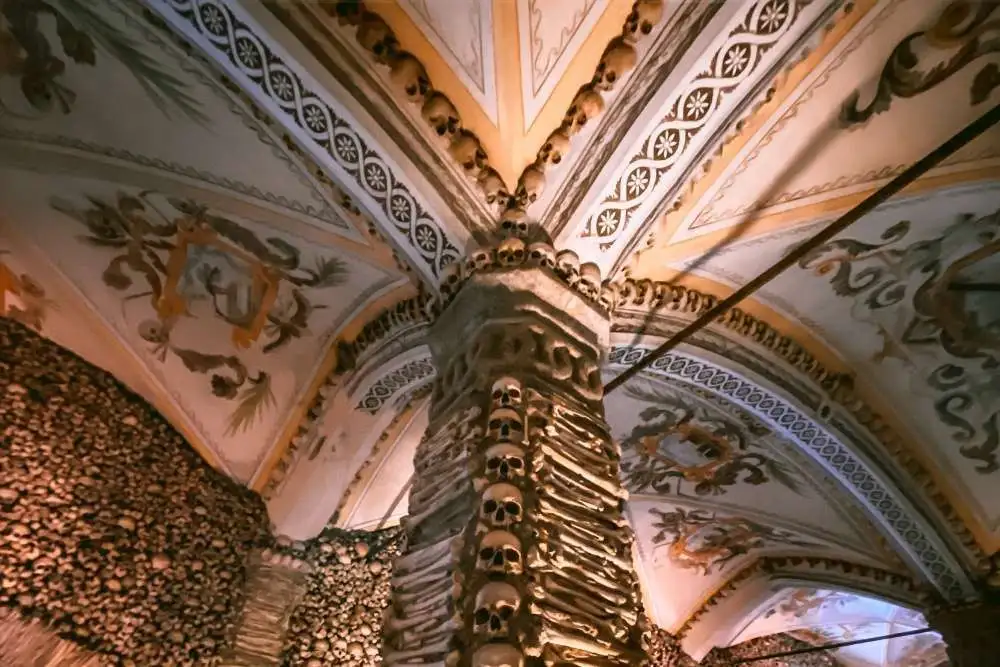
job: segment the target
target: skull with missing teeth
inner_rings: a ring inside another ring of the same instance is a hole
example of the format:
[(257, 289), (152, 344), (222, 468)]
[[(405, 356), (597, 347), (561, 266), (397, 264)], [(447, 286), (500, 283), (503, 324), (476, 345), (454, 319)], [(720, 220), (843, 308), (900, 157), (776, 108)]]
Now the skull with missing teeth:
[(489, 572), (518, 575), (523, 571), (521, 542), (516, 536), (506, 531), (498, 530), (487, 533), (481, 540), (477, 564), (478, 569)]
[(523, 496), (519, 489), (510, 484), (501, 483), (492, 485), (486, 488), (483, 494), (480, 510), (480, 517), (484, 523), (495, 528), (505, 528), (521, 521), (523, 517)]
[(491, 396), (494, 407), (512, 408), (521, 404), (522, 396), (522, 388), (520, 383), (515, 379), (508, 377), (503, 377), (493, 383)]
[(509, 622), (520, 606), (520, 595), (517, 589), (511, 585), (503, 582), (489, 582), (480, 589), (476, 596), (476, 606), (474, 616), (474, 630), (476, 634), (491, 637), (509, 636)]
[(515, 410), (508, 408), (499, 408), (491, 412), (488, 426), (489, 436), (496, 442), (506, 442), (519, 443), (524, 441), (524, 426), (522, 418)]
[(513, 444), (501, 443), (490, 447), (485, 452), (486, 463), (485, 468), (486, 477), (492, 481), (505, 482), (523, 477), (526, 473), (526, 458), (524, 450)]

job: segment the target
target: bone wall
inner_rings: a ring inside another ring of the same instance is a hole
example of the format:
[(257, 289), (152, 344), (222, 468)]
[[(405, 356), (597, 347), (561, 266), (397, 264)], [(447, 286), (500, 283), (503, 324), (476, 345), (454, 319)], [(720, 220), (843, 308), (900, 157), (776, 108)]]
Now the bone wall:
[(151, 407), (101, 370), (12, 321), (0, 319), (0, 604), (101, 655), (103, 664), (174, 667), (215, 665), (242, 605), (245, 560), (250, 551), (269, 542), (266, 512), (258, 497), (213, 471)]
[(392, 564), (399, 552), (400, 531), (396, 529), (376, 533), (364, 532), (347, 532), (331, 528), (309, 543), (303, 558), (312, 568), (305, 596), (292, 615), (283, 667), (374, 667), (381, 664), (381, 638), (383, 613), (388, 605)]
[[(730, 667), (742, 661), (804, 648), (810, 645), (787, 634), (779, 634), (757, 638), (728, 648), (717, 648), (710, 652), (701, 663), (695, 662), (681, 650), (678, 640), (662, 629), (653, 626), (649, 639), (650, 667)], [(783, 658), (766, 659), (751, 663), (755, 667), (842, 667), (840, 663), (828, 652), (818, 652)]]

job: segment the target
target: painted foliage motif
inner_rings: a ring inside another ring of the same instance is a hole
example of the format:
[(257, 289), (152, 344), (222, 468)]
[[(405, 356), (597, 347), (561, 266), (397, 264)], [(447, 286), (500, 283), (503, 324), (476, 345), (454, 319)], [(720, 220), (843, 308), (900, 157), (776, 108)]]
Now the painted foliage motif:
[[(114, 202), (90, 196), (84, 208), (56, 199), (52, 207), (78, 220), (87, 232), (80, 237), (85, 244), (104, 250), (110, 256), (102, 277), (104, 284), (123, 295), (123, 308), (144, 300), (151, 307), (152, 317), (140, 320), (138, 332), (155, 358), (163, 363), (171, 354), (191, 373), (209, 375), (213, 395), (236, 404), (229, 418), (227, 436), (248, 430), (274, 402), (269, 372), (250, 369), (241, 354), (251, 348), (262, 356), (270, 355), (308, 333), (312, 313), (326, 306), (314, 303), (315, 292), (341, 285), (347, 278), (346, 264), (336, 257), (320, 257), (307, 266), (299, 248), (279, 237), (260, 238), (255, 232), (196, 203), (145, 191), (134, 194), (120, 192)], [(182, 326), (199, 326), (194, 321), (206, 317), (221, 319), (231, 330), (232, 353), (210, 353), (173, 343), (172, 334)]]
[(100, 53), (106, 54), (125, 66), (164, 113), (173, 109), (200, 123), (208, 123), (198, 101), (188, 94), (182, 81), (164, 69), (158, 57), (147, 53), (141, 44), (105, 15), (110, 3), (98, 3), (88, 0), (1, 0), (0, 5), (0, 110), (10, 114), (10, 90), (6, 84), (14, 83), (25, 101), (38, 113), (56, 111), (69, 114), (77, 98), (76, 94), (63, 79), (69, 65), (94, 67)]
[(658, 531), (653, 538), (653, 544), (666, 546), (669, 559), (673, 564), (682, 568), (700, 571), (704, 575), (710, 575), (725, 567), (732, 560), (763, 548), (782, 545), (799, 547), (816, 546), (816, 543), (790, 531), (765, 525), (747, 518), (732, 516), (720, 516), (715, 512), (702, 509), (686, 509), (677, 507), (669, 511), (653, 508), (649, 510), (655, 517), (653, 525)]
[[(912, 33), (896, 46), (882, 70), (873, 99), (863, 108), (859, 107), (860, 93), (856, 90), (844, 104), (841, 111), (841, 120), (847, 126), (862, 124), (875, 115), (887, 111), (895, 98), (910, 98), (930, 90), (979, 59), (1000, 53), (1000, 4), (993, 0), (957, 0), (946, 7), (929, 29)], [(986, 101), (994, 89), (1000, 86), (1000, 66), (996, 61), (984, 64), (975, 75), (970, 91), (970, 102), (975, 105)]]
[(827, 590), (805, 589), (799, 588), (786, 593), (780, 600), (764, 613), (763, 618), (767, 619), (777, 615), (787, 616), (796, 619), (801, 619), (814, 612), (843, 607), (854, 599), (851, 595), (839, 591)]
[(4, 262), (2, 257), (10, 252), (5, 250), (0, 250), (0, 316), (9, 318), (19, 322), (38, 332), (42, 331), (47, 312), (57, 306), (48, 296), (42, 285), (27, 273), (17, 273)]
[(770, 430), (756, 422), (742, 423), (715, 410), (711, 410), (674, 390), (651, 386), (644, 389), (630, 384), (625, 388), (629, 396), (648, 405), (639, 415), (641, 421), (623, 441), (622, 476), (628, 490), (639, 493), (651, 491), (662, 494), (692, 492), (697, 495), (721, 495), (737, 484), (763, 485), (773, 481), (798, 493), (801, 481), (795, 471), (760, 447), (760, 440), (772, 434)]
[(1000, 433), (1000, 210), (980, 217), (965, 214), (931, 239), (908, 239), (911, 225), (907, 220), (888, 227), (877, 244), (840, 238), (824, 245), (801, 260), (799, 265), (828, 280), (838, 296), (852, 301), (851, 318), (876, 330), (883, 344), (871, 361), (882, 364), (891, 359), (905, 365), (917, 379), (913, 391), (932, 396), (937, 419), (948, 428), (963, 457), (976, 462), (975, 471), (988, 475), (1000, 469), (997, 453)]

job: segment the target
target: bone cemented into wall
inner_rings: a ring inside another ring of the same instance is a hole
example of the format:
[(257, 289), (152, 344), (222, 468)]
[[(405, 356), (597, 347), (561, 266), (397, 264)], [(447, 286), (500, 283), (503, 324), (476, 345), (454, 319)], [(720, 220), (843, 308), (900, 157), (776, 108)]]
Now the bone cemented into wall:
[(213, 471), (159, 414), (106, 373), (9, 319), (0, 318), (0, 573), (3, 579), (0, 602), (26, 618), (38, 618), (60, 635), (97, 654), (110, 665), (164, 665), (189, 666), (211, 664), (223, 646), (243, 603), (244, 562), (250, 549), (270, 541), (266, 512), (259, 497)]

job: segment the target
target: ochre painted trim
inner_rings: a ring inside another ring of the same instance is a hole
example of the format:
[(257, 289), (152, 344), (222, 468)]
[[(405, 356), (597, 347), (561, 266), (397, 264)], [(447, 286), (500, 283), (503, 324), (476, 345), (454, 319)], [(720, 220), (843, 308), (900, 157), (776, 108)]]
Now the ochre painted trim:
[[(843, 358), (818, 338), (808, 329), (765, 304), (751, 298), (739, 303), (738, 308), (742, 311), (771, 326), (780, 333), (796, 341), (818, 361), (831, 371), (850, 375), (852, 371)], [(656, 281), (672, 282), (682, 287), (723, 299), (734, 291), (733, 287), (706, 277), (695, 275), (685, 275), (678, 271), (671, 271), (668, 276), (666, 272)]]
[(363, 310), (348, 322), (331, 342), (311, 381), (307, 390), (300, 395), (299, 399), (289, 412), (282, 430), (253, 480), (251, 487), (254, 491), (262, 492), (276, 467), (289, 447), (299, 427), (321, 388), (325, 383), (336, 366), (337, 360), (337, 343), (341, 340), (350, 340), (357, 336), (365, 324), (384, 310), (403, 300), (416, 295), (417, 289), (411, 284), (406, 284), (387, 293), (368, 303)]
[[(611, 0), (578, 50), (572, 54), (570, 62), (533, 121), (530, 127), (522, 127), (523, 139), (521, 149), (521, 163), (525, 166), (533, 162), (538, 151), (553, 131), (560, 126), (579, 89), (592, 80), (606, 48), (611, 41), (620, 36), (633, 4), (632, 0)], [(502, 4), (505, 0), (493, 0)]]
[[(860, 0), (853, 4), (851, 11), (842, 16), (822, 39), (820, 44), (804, 59), (785, 73), (774, 87), (774, 92), (768, 101), (756, 110), (745, 120), (739, 133), (722, 145), (720, 154), (711, 160), (709, 167), (682, 198), (679, 206), (666, 214), (656, 225), (655, 237), (667, 244), (687, 217), (725, 173), (733, 162), (761, 129), (776, 115), (785, 103), (797, 90), (801, 83), (821, 65), (824, 60), (875, 6), (879, 0)], [(629, 269), (634, 276), (652, 277), (656, 267), (663, 264), (662, 251), (672, 247), (664, 245), (642, 251), (630, 261)]]
[[(515, 183), (521, 170), (503, 159), (509, 156), (509, 151), (503, 140), (503, 132), (494, 123), (464, 83), (396, 0), (375, 3), (373, 8), (395, 34), (402, 49), (413, 54), (424, 67), (434, 88), (442, 93), (451, 101), (461, 118), (462, 126), (476, 135), (489, 158), (489, 162), (509, 185)], [(501, 129), (504, 109), (509, 106), (514, 106), (514, 99), (501, 92), (498, 72), (497, 91), (497, 104)], [(399, 104), (411, 106), (416, 114), (421, 114), (418, 107), (397, 97)], [(516, 103), (520, 109), (520, 97)], [(495, 39), (499, 29), (495, 28)], [(514, 26), (516, 32), (516, 20)]]
[[(499, 138), (501, 143), (497, 151), (489, 152), (491, 163), (511, 190), (515, 188), (525, 164), (520, 158), (520, 147), (524, 130), (524, 120), (520, 58), (521, 54), (516, 0), (493, 0), (492, 8), (494, 25), (494, 60), (496, 68), (495, 76), (498, 104)], [(515, 54), (511, 58), (507, 54)]]

